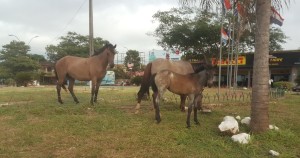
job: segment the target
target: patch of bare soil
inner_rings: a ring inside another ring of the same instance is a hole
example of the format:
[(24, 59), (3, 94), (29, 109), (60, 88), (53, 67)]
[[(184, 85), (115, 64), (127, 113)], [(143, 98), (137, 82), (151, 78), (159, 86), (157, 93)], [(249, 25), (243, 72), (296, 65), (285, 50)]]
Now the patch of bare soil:
[(29, 101), (25, 101), (11, 102), (1, 103), (0, 106), (1, 107), (13, 105), (23, 105), (34, 102), (30, 100)]
[[(119, 105), (121, 106), (116, 106), (118, 110), (119, 109), (127, 113), (135, 114), (136, 111), (135, 106), (137, 105)], [(143, 111), (149, 111), (153, 110), (153, 107), (149, 105), (141, 105), (140, 110), (139, 108), (139, 113), (143, 113)]]

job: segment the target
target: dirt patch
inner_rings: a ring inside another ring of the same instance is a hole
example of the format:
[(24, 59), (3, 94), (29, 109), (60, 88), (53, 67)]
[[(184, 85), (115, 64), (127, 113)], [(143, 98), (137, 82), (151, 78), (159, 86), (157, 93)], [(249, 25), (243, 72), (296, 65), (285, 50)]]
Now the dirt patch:
[(32, 101), (28, 100), (30, 101), (23, 101), (13, 102), (1, 103), (0, 106), (1, 107), (13, 105), (23, 105), (34, 102)]
[[(134, 114), (136, 111), (135, 106), (137, 105), (119, 105), (121, 106), (117, 106), (116, 108), (121, 110), (127, 113), (129, 113)], [(149, 111), (153, 110), (153, 107), (148, 105), (141, 105), (140, 110), (139, 108), (139, 113), (142, 113), (144, 111)]]

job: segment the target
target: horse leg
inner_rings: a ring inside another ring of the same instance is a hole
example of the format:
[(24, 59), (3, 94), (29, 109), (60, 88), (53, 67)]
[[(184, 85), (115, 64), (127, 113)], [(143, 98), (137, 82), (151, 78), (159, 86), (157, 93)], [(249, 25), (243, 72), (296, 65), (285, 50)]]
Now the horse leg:
[(63, 104), (63, 102), (61, 98), (61, 91), (62, 85), (65, 89), (64, 84), (64, 79), (63, 74), (59, 79), (57, 76), (57, 83), (56, 87), (57, 91), (58, 101), (60, 104)]
[(94, 99), (94, 103), (97, 103), (97, 98), (99, 90), (100, 84), (101, 84), (101, 80), (98, 80), (96, 84), (95, 92)]
[(202, 94), (198, 95), (194, 98), (196, 98), (194, 101), (194, 121), (198, 126), (200, 124), (197, 117), (197, 109), (199, 109), (199, 104), (198, 106), (199, 100), (201, 103), (200, 97), (202, 100), (202, 95), (200, 95)]
[(153, 103), (155, 110), (155, 118), (158, 124), (159, 123), (161, 122), (160, 114), (159, 105), (159, 98), (160, 100), (158, 93), (159, 92), (154, 92), (152, 96), (153, 98)]
[(57, 89), (58, 101), (60, 104), (63, 104), (63, 102), (61, 98), (61, 92), (60, 94), (61, 90), (61, 84), (57, 83), (56, 88)]
[(198, 97), (199, 97), (197, 102), (198, 104), (198, 110), (203, 110), (202, 105), (203, 91), (204, 90), (203, 88), (199, 95)]
[(96, 84), (96, 80), (92, 80), (92, 81), (91, 85), (92, 83), (91, 94), (90, 104), (93, 105), (94, 105), (93, 98), (95, 94)]
[(188, 128), (192, 127), (190, 125), (190, 116), (193, 109), (194, 99), (194, 95), (189, 95), (189, 103), (188, 110), (187, 119), (186, 124), (187, 122), (187, 128)]
[(71, 78), (69, 78), (69, 83), (68, 90), (69, 90), (71, 95), (72, 95), (74, 101), (78, 104), (79, 102), (77, 98), (74, 93), (73, 89), (75, 81), (75, 79)]
[(138, 96), (137, 100), (137, 104), (135, 108), (136, 112), (135, 110), (135, 114), (138, 114), (139, 113), (140, 105), (142, 99), (144, 95), (144, 92), (142, 92), (141, 88), (137, 94)]
[(182, 112), (185, 112), (185, 103), (187, 96), (185, 95), (180, 95), (181, 103), (180, 104), (180, 108)]
[(199, 110), (203, 110), (202, 105), (202, 100), (203, 96), (201, 92), (198, 97), (197, 106), (198, 111)]

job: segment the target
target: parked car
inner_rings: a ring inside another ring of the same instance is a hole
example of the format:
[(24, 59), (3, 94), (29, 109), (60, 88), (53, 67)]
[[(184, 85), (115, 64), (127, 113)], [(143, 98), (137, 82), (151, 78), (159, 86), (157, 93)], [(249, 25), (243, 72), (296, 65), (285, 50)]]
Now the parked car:
[(292, 91), (296, 92), (300, 92), (300, 85), (294, 87), (293, 86)]

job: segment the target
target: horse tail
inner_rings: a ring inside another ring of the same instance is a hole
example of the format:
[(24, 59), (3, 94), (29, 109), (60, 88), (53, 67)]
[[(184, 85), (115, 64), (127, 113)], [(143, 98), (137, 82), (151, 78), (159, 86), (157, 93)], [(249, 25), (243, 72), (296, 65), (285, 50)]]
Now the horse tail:
[(153, 92), (157, 92), (158, 90), (157, 85), (156, 85), (154, 80), (156, 75), (158, 74), (156, 73), (152, 75), (151, 78), (152, 82), (151, 83), (151, 87), (153, 91)]
[[(54, 68), (55, 76), (55, 77), (57, 81), (57, 83), (59, 79), (57, 73), (56, 68)], [(64, 82), (61, 86), (67, 93), (67, 88), (66, 88)]]
[(149, 89), (151, 81), (151, 71), (152, 63), (148, 63), (144, 71), (144, 73), (140, 88), (140, 89), (138, 93), (138, 101), (140, 104), (142, 97), (143, 97), (145, 93), (147, 93), (149, 97)]
[(141, 101), (144, 96), (145, 92), (146, 94), (147, 92), (148, 96), (150, 95), (149, 90), (151, 79), (151, 71), (152, 63), (148, 63), (144, 71), (144, 73), (141, 84), (140, 89), (137, 94), (137, 98), (138, 102), (135, 108), (136, 110), (135, 114), (138, 114), (139, 113), (140, 105)]

